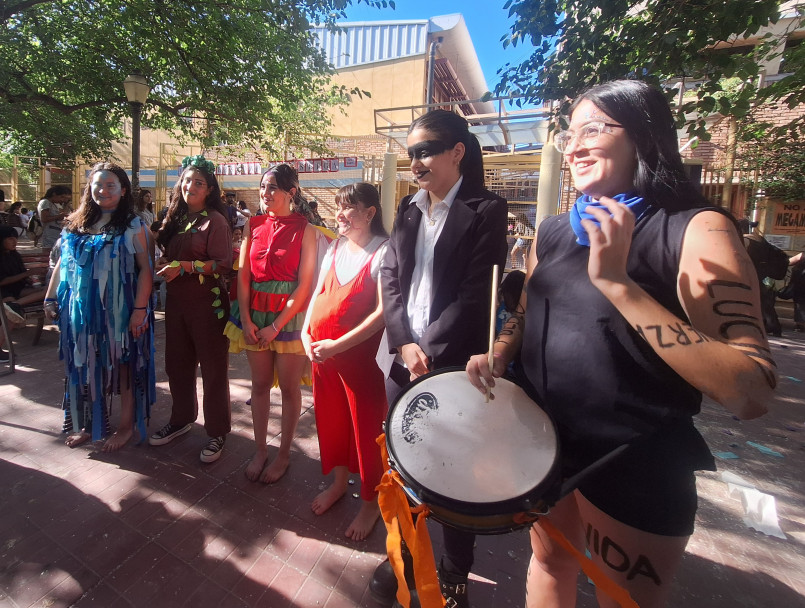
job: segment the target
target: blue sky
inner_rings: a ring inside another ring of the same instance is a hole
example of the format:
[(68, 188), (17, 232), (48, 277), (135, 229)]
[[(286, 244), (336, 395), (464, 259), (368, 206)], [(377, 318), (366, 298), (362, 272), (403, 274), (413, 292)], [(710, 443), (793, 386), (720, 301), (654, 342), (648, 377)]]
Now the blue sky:
[(395, 0), (396, 9), (374, 9), (362, 4), (353, 5), (346, 10), (349, 21), (417, 19), (427, 19), (435, 16), (458, 13), (463, 15), (490, 90), (493, 91), (498, 81), (497, 71), (507, 63), (515, 65), (528, 57), (533, 47), (529, 44), (510, 47), (504, 50), (500, 38), (508, 32), (513, 19), (508, 17), (508, 12), (502, 8), (506, 0), (493, 0), (489, 3), (478, 0)]

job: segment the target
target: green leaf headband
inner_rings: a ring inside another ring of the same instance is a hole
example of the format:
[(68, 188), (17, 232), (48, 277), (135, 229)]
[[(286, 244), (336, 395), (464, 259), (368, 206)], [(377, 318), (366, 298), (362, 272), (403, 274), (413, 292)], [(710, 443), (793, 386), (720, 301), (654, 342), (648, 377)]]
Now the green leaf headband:
[(215, 174), (215, 166), (213, 162), (207, 159), (202, 155), (186, 156), (182, 161), (182, 170), (185, 170), (189, 166), (197, 167), (213, 175)]

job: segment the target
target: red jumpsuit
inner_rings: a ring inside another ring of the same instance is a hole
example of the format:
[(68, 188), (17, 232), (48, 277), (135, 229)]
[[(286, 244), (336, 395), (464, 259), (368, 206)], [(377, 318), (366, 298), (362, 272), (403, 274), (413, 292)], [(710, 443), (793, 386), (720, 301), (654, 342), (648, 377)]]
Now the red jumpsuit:
[[(327, 474), (336, 466), (347, 466), (351, 473), (359, 472), (361, 479), (361, 497), (366, 501), (375, 500), (377, 487), (383, 473), (379, 446), (376, 442), (388, 409), (384, 377), (375, 360), (382, 333), (380, 329), (370, 337), (350, 349), (313, 366), (313, 388), (315, 413), (323, 474)], [(330, 267), (314, 303), (309, 329), (312, 341), (339, 338), (360, 324), (377, 306), (377, 283), (371, 276), (372, 256), (351, 281), (341, 286), (336, 276), (334, 250)]]

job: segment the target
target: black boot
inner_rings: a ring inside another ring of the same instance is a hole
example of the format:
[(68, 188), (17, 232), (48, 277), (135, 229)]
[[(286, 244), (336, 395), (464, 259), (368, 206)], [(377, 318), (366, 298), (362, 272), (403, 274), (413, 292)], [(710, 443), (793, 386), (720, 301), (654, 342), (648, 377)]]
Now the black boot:
[(468, 589), (468, 579), (466, 576), (456, 575), (446, 571), (441, 564), (438, 570), (441, 593), (446, 600), (445, 608), (469, 608)]
[[(400, 606), (395, 600), (398, 587), (396, 576), (389, 561), (385, 560), (375, 570), (369, 585), (369, 590), (371, 594), (377, 601), (386, 605)], [(410, 608), (419, 608), (419, 602), (416, 596), (412, 557), (404, 541), (401, 542), (401, 551), (404, 567), (404, 574), (407, 585), (412, 594)]]

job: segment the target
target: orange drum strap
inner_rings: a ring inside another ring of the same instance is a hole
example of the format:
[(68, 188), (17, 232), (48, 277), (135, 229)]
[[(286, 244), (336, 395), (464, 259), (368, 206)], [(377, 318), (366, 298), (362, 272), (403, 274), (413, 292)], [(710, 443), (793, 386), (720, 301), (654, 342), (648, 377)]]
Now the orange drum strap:
[(620, 604), (624, 608), (639, 608), (638, 604), (634, 601), (626, 590), (606, 576), (596, 564), (572, 545), (560, 531), (546, 518), (541, 518), (538, 523), (554, 541), (576, 558), (585, 574), (591, 579), (596, 586)]
[[(446, 603), (440, 591), (434, 556), (426, 522), (429, 512), (425, 504), (411, 509), (402, 486), (402, 481), (396, 471), (390, 470), (384, 433), (376, 439), (380, 446), (385, 472), (377, 488), (379, 505), (387, 530), (387, 553), (398, 581), (397, 599), (404, 608), (410, 608), (410, 594), (404, 576), (404, 568), (401, 553), (401, 540), (404, 539), (411, 552), (416, 586), (422, 608), (442, 608)], [(412, 513), (419, 515), (415, 526), (413, 522)]]

